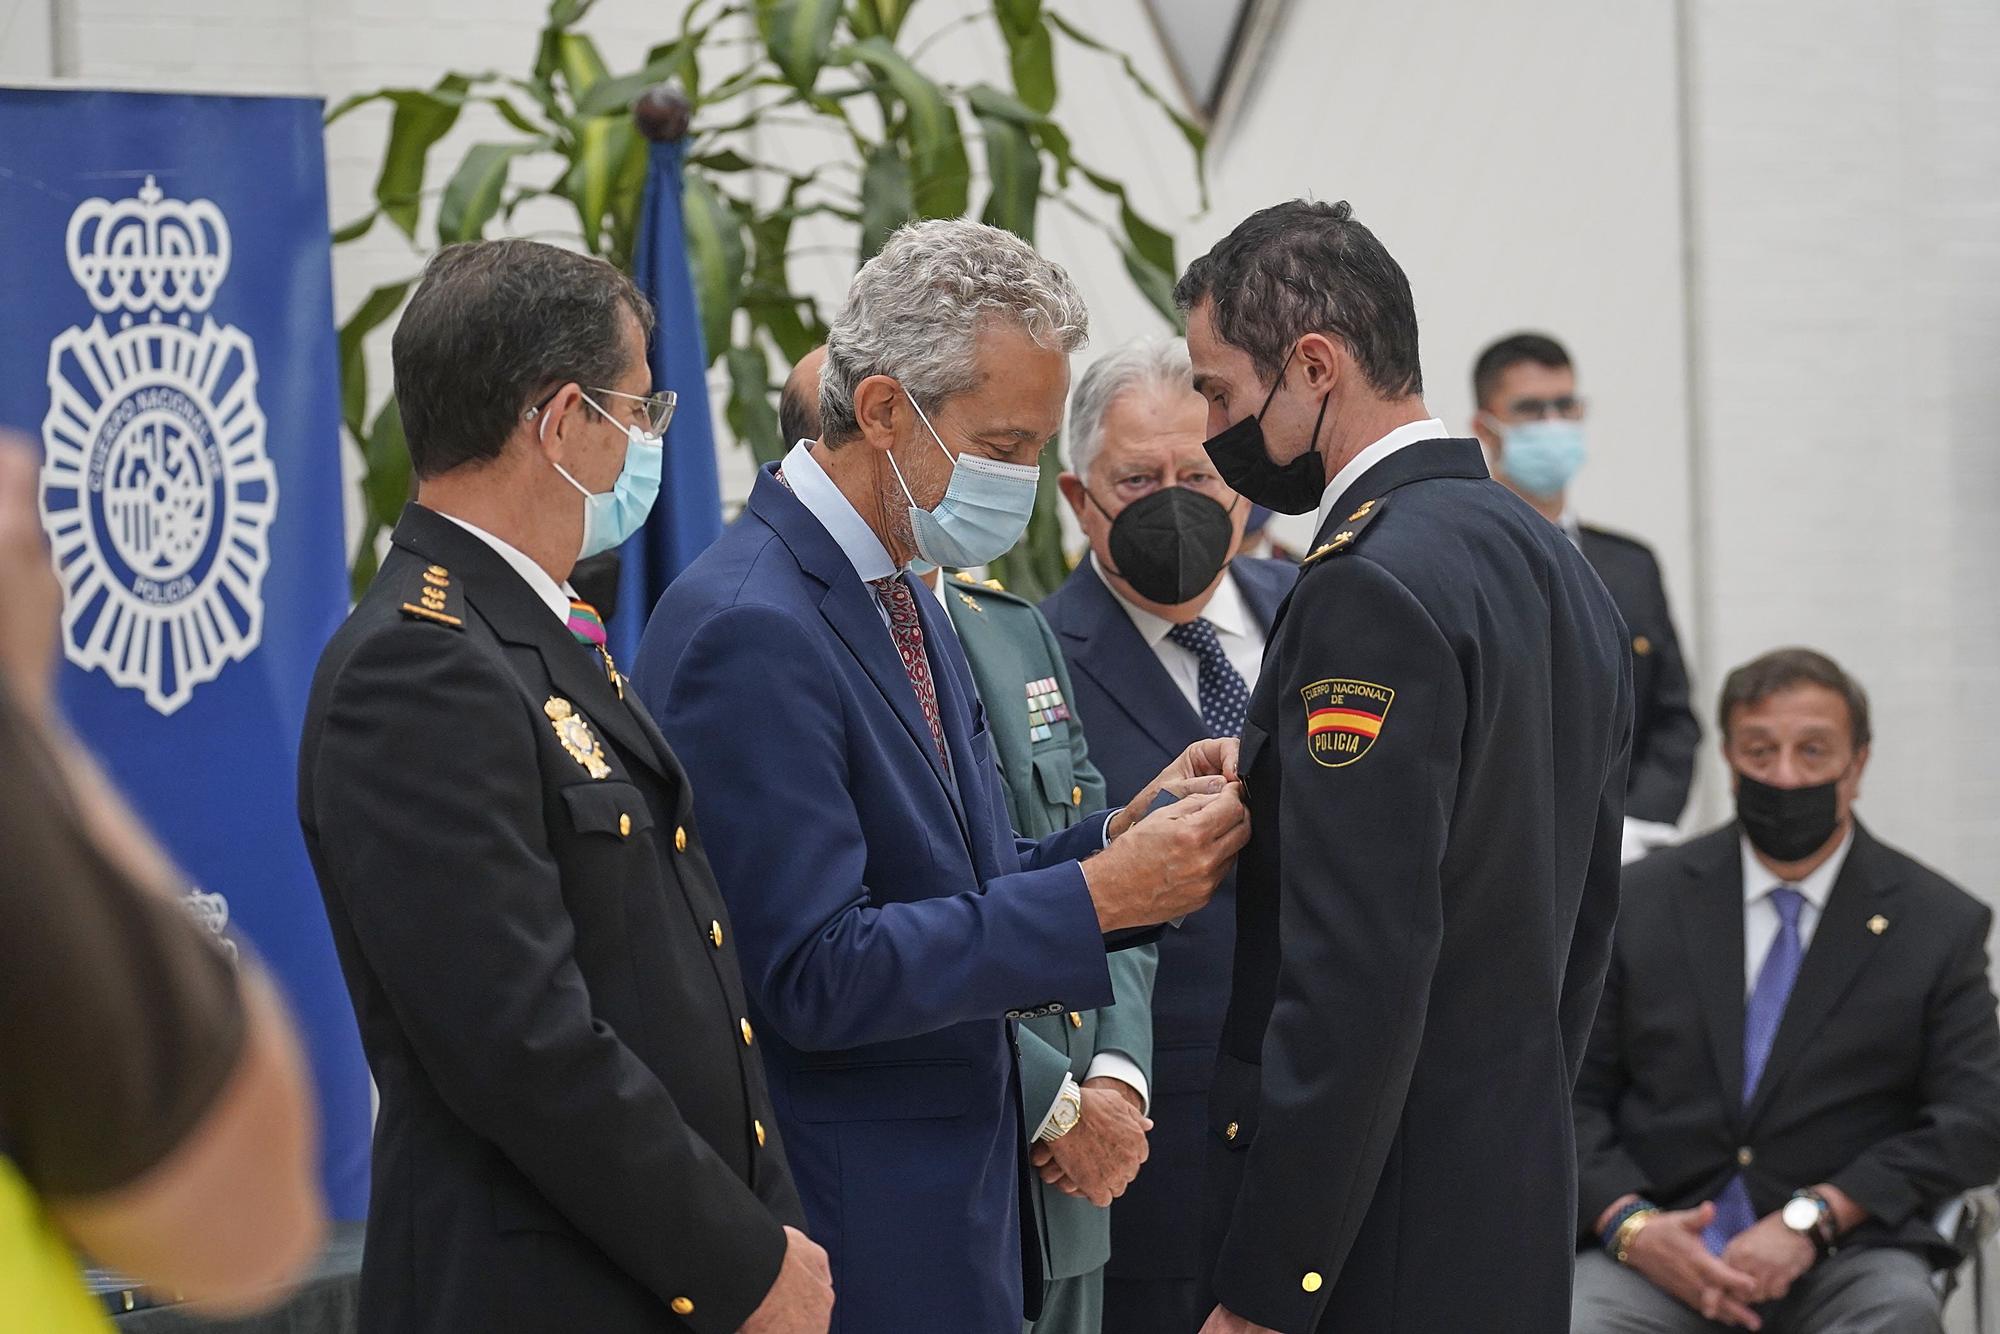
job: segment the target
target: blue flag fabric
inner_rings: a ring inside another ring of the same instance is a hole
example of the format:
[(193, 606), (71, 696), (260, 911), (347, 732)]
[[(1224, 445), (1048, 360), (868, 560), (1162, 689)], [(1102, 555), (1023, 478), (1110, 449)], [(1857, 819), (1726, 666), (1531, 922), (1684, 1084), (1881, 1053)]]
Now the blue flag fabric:
[(323, 1183), (336, 1218), (365, 1216), (371, 1107), (367, 1067), (295, 811), (297, 748), (314, 663), (347, 609), (339, 389), (319, 100), (0, 89), (0, 294), (0, 422), (42, 442), (41, 513), (65, 592), (60, 693), (66, 714), (194, 884), (188, 905), (210, 928), (255, 952), (281, 985), (302, 1032), (319, 1098)]
[(608, 628), (611, 652), (622, 663), (636, 661), (639, 642), (649, 613), (672, 579), (717, 537), (721, 530), (721, 500), (706, 375), (708, 360), (688, 262), (682, 210), (683, 144), (654, 142), (651, 150), (633, 266), (635, 281), (653, 303), (659, 320), (650, 355), (655, 390), (673, 390), (679, 401), (666, 438), (662, 492), (645, 526), (622, 546), (617, 612)]

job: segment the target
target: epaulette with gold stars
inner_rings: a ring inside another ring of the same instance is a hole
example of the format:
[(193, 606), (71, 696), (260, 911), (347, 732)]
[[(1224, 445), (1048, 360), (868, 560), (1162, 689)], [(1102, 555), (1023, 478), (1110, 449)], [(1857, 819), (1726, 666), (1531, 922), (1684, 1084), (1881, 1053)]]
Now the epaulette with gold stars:
[(406, 589), (406, 595), (400, 609), (405, 616), (435, 623), (462, 630), (464, 610), (462, 595), (446, 569), (440, 565), (430, 564), (422, 569)]
[(1316, 548), (1301, 560), (1299, 569), (1303, 572), (1325, 559), (1342, 554), (1353, 549), (1370, 523), (1382, 512), (1386, 505), (1386, 497), (1364, 502), (1350, 514), (1327, 542)]

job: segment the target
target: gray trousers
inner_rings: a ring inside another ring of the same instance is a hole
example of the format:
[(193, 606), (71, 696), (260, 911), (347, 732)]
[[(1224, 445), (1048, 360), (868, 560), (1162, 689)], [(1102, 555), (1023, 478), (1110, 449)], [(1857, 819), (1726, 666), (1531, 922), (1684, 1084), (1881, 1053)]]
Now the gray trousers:
[[(1756, 1308), (1764, 1320), (1764, 1334), (1941, 1334), (1940, 1300), (1931, 1283), (1931, 1268), (1923, 1258), (1906, 1251), (1880, 1248), (1839, 1252), (1800, 1277), (1784, 1299)], [(1725, 1334), (1734, 1327), (1708, 1321), (1638, 1273), (1595, 1250), (1580, 1255), (1576, 1265), (1571, 1334)]]
[(1045, 1284), (1042, 1314), (1036, 1322), (1024, 1322), (1023, 1334), (1100, 1334), (1102, 1324), (1104, 1269), (1100, 1267), (1083, 1275), (1050, 1281)]

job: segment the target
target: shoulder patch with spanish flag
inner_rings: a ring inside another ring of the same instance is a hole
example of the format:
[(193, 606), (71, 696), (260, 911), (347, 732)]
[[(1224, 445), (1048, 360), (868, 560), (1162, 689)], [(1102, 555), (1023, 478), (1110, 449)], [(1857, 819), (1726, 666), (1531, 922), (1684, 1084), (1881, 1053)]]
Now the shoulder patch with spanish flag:
[(1346, 767), (1362, 758), (1380, 735), (1395, 696), (1394, 689), (1363, 681), (1337, 678), (1316, 681), (1303, 688), (1308, 753), (1315, 762), (1329, 768)]

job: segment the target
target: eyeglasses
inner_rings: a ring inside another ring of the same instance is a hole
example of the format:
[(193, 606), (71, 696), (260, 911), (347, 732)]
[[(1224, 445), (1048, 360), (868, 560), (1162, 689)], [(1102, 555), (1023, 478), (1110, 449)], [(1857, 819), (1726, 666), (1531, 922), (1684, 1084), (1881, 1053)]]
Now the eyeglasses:
[(1509, 418), (1516, 421), (1541, 420), (1552, 416), (1570, 420), (1579, 420), (1584, 416), (1586, 407), (1585, 400), (1572, 394), (1547, 399), (1528, 397), (1515, 400), (1507, 407)]
[(614, 406), (622, 406), (632, 411), (643, 412), (647, 433), (656, 436), (664, 435), (675, 411), (677, 396), (673, 391), (665, 390), (647, 395), (634, 395), (604, 388), (590, 387), (589, 392), (619, 401)]
[[(616, 424), (624, 425), (601, 405), (588, 397), (596, 395), (617, 401), (617, 405), (636, 415), (642, 413), (643, 429), (652, 436), (664, 436), (675, 410), (678, 395), (667, 389), (648, 395), (635, 395), (599, 387), (585, 387), (586, 402)], [(559, 385), (524, 413), (525, 419), (534, 421), (565, 386)]]

